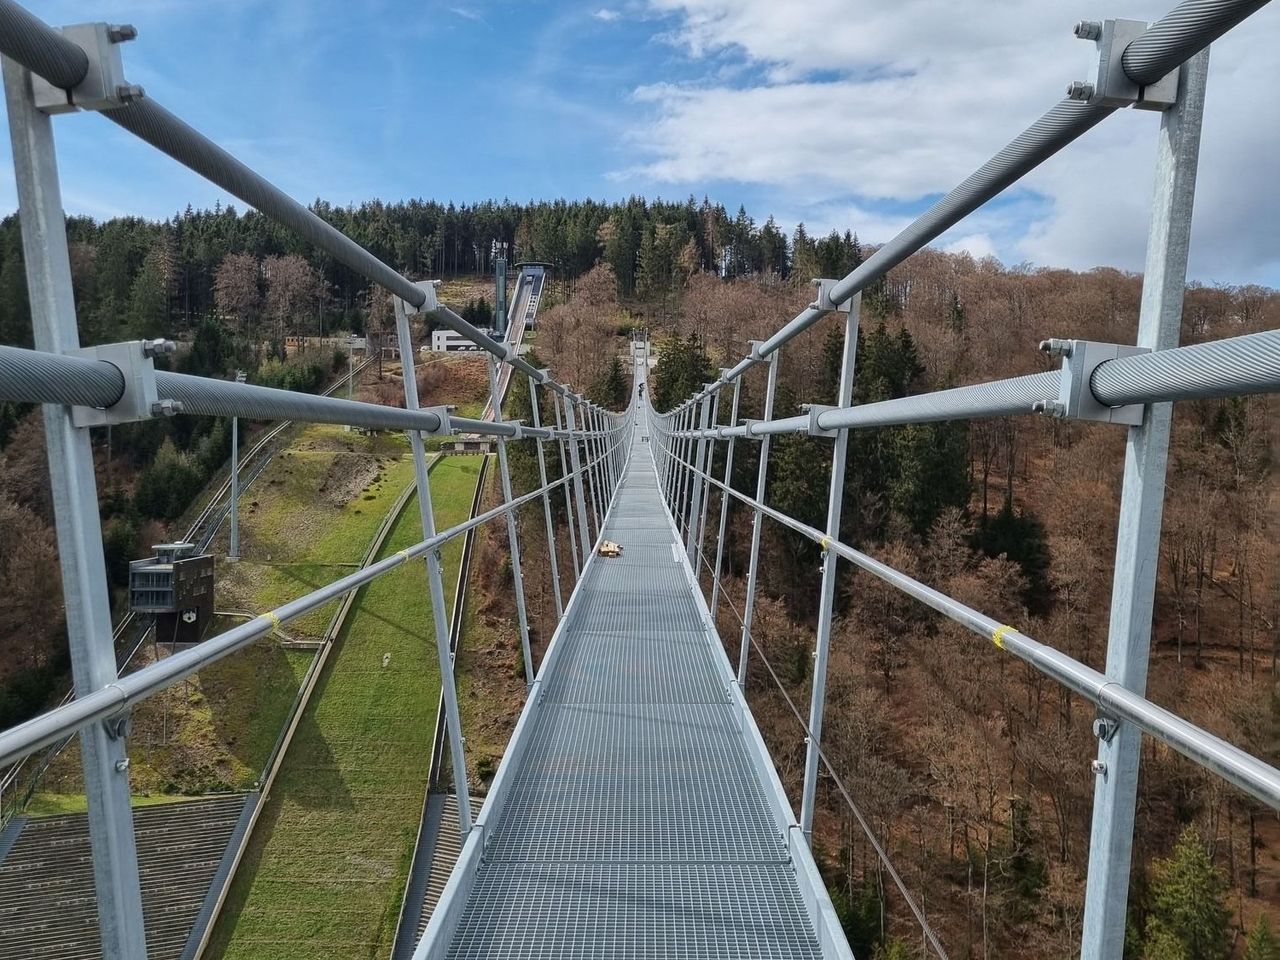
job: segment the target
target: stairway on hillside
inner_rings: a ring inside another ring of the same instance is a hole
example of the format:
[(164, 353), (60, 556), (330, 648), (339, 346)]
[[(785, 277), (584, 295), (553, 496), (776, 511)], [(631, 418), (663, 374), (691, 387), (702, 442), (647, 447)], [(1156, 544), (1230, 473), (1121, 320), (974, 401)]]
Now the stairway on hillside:
[[(392, 960), (409, 960), (422, 936), (461, 853), (462, 838), (458, 825), (458, 808), (456, 795), (432, 794), (427, 801), (421, 845), (415, 856), (406, 896), (406, 902)], [(472, 797), (473, 816), (483, 805), (483, 797)]]
[[(101, 956), (87, 820), (85, 813), (17, 820), (6, 831), (7, 842), (0, 845), (0, 952), (6, 960), (95, 960)], [(215, 877), (219, 876), (228, 844), (241, 826), (247, 803), (254, 795), (238, 794), (208, 799), (134, 808), (134, 821), (141, 879), (145, 925), (149, 960), (177, 960), (182, 956)]]

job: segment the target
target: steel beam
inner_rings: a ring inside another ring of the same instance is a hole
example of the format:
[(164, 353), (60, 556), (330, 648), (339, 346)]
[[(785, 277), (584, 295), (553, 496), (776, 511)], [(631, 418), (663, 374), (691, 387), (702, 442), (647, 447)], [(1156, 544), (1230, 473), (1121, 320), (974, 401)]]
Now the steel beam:
[[(543, 501), (545, 523), (557, 621), (563, 617), (563, 607), (554, 528), (549, 490), (544, 490)], [(532, 423), (535, 428), (541, 427), (540, 401), (537, 381), (530, 376), (527, 380), (529, 391)], [(543, 439), (538, 438), (535, 442), (539, 469), (540, 486), (547, 487), (547, 473)]]
[[(1148, 405), (1142, 425), (1128, 429), (1105, 672), (1108, 678), (1140, 696), (1146, 687), (1172, 408), (1168, 403)], [(1152, 203), (1137, 345), (1157, 351), (1177, 346), (1180, 330), (1208, 64), (1208, 50), (1194, 57), (1181, 72), (1177, 103), (1163, 114), (1157, 147), (1155, 191)], [(1081, 955), (1102, 960), (1119, 960), (1123, 953), (1142, 732), (1134, 724), (1122, 723), (1099, 742)]]
[[(117, 673), (90, 429), (75, 426), (68, 406), (42, 406), (73, 680), (78, 699), (115, 684)], [(3, 73), (13, 153), (26, 276), (36, 347), (59, 355), (80, 348), (64, 216), (51, 119), (35, 108), (29, 71), (5, 57)], [(123, 714), (84, 726), (80, 734), (93, 872), (102, 955), (109, 960), (130, 960), (147, 955), (130, 794), (126, 740), (129, 716)]]
[[(727, 526), (729, 504), (732, 498), (722, 491), (721, 496), (721, 504), (710, 610), (713, 622), (716, 616), (720, 591), (720, 580)], [(736, 438), (730, 437), (727, 446), (724, 480), (725, 486), (731, 486)], [(736, 426), (737, 422), (742, 381), (739, 379), (734, 382), (734, 390), (729, 421), (729, 426)]]
[[(530, 641), (517, 527), (517, 518), (514, 510), (509, 510), (506, 515), (514, 593), (517, 610), (518, 624), (527, 685), (532, 686), (535, 674)], [(497, 437), (496, 443), (501, 483), (505, 503), (511, 504), (514, 499), (509, 469), (505, 438)], [(502, 422), (502, 394), (499, 383), (499, 362), (491, 357), (488, 365), (492, 409), (495, 422)]]
[[(825, 699), (825, 689), (839, 556), (830, 549), (831, 542), (839, 541), (849, 435), (848, 431), (837, 433), (834, 440), (825, 538), (823, 542), (823, 570), (820, 594), (805, 769), (803, 781), (800, 825), (806, 840), (811, 843), (816, 795), (816, 780), (821, 760), (819, 755)], [(851, 310), (846, 316), (842, 362), (837, 402), (841, 406), (848, 406), (852, 402), (861, 295), (856, 293), (851, 302)]]
[[(758, 506), (754, 511), (751, 544), (748, 563), (748, 578), (742, 620), (742, 628), (738, 669), (738, 685), (744, 691), (747, 675), (747, 667), (751, 643), (751, 630), (758, 579), (758, 563), (764, 517)], [(776, 393), (780, 352), (775, 351), (769, 358), (766, 390), (761, 422), (767, 424), (772, 417)], [(761, 440), (755, 500), (758, 505), (765, 504), (768, 465), (771, 437), (766, 435)]]
[[(450, 648), (450, 636), (443, 580), (441, 550), (437, 547), (428, 551), (425, 558), (439, 668), (446, 713), (446, 722), (458, 809), (459, 831), (465, 837), (472, 828), (470, 797), (454, 669), (454, 655)], [(408, 431), (415, 472), (416, 491), (423, 539), (428, 541), (437, 535), (423, 436), (419, 431)], [(406, 407), (410, 411), (420, 410), (411, 333), (404, 301), (393, 297)]]

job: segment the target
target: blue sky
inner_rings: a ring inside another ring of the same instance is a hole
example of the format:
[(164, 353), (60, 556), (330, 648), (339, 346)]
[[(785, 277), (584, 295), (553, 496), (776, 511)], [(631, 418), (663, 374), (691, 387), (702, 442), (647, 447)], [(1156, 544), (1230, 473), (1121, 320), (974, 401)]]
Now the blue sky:
[[(1070, 23), (1093, 10), (1066, 10), (1055, 0), (900, 0), (893, 5), (865, 0), (628, 0), (582, 4), (544, 0), (272, 0), (45, 0), (29, 6), (52, 24), (92, 18), (134, 23), (141, 35), (124, 49), (127, 72), (150, 95), (302, 201), (320, 196), (339, 204), (420, 197), (453, 200), (705, 195), (791, 227), (802, 219), (813, 229), (851, 228), (871, 242), (883, 241), (1059, 98), (1064, 83), (1092, 71), (1092, 47), (1070, 37)], [(1157, 117), (1126, 112), (939, 241), (942, 246), (1019, 261), (1085, 268), (1100, 264), (1141, 269)], [(1265, 157), (1280, 149), (1280, 132), (1260, 123), (1236, 93), (1275, 84), (1272, 51), (1280, 40), (1280, 10), (1265, 10), (1215, 52), (1191, 272), (1204, 281), (1280, 283), (1280, 250), (1273, 232), (1280, 206)], [(98, 117), (82, 114), (56, 120), (66, 205), (99, 218), (128, 212), (160, 218), (186, 206), (226, 202), (227, 196)], [(0, 170), (0, 208), (14, 207), (6, 140)], [(1130, 16), (1157, 17), (1168, 3), (1133, 0)]]

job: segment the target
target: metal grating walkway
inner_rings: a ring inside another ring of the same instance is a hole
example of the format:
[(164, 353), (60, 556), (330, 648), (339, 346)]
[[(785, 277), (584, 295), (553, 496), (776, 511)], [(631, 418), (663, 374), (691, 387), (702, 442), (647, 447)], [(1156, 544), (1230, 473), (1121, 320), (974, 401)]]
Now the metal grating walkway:
[(816, 934), (815, 916), (830, 927), (829, 903), (805, 849), (798, 864), (790, 835), (796, 828), (738, 692), (659, 494), (649, 447), (638, 429), (629, 466), (603, 533), (625, 547), (621, 559), (595, 557), (579, 585), (494, 788), (468, 846), (437, 913), (418, 955), (459, 960), (597, 960), (601, 958), (786, 958), (849, 957), (841, 934)]

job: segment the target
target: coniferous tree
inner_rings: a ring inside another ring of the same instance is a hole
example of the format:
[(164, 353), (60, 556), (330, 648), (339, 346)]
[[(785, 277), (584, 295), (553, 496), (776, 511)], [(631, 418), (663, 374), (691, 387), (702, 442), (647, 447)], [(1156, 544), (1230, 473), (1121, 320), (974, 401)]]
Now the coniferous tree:
[(1225, 904), (1226, 881), (1207, 855), (1202, 839), (1195, 827), (1186, 827), (1168, 858), (1154, 862), (1150, 911), (1144, 931), (1144, 957), (1148, 960), (1166, 960), (1170, 957), (1184, 957), (1188, 960), (1223, 960), (1230, 955), (1231, 938), (1229, 928), (1230, 913)]

